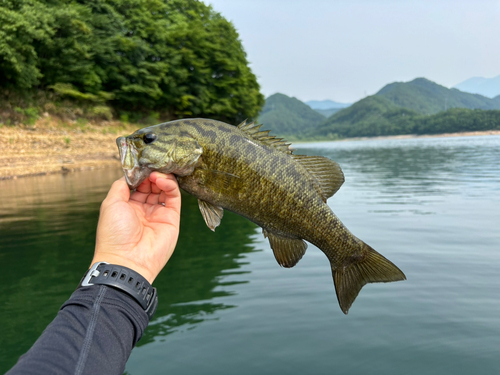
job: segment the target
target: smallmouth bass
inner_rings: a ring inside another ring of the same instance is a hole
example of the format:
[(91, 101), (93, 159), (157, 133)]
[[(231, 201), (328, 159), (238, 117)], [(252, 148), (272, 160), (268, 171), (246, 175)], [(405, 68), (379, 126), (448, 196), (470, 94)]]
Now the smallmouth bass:
[(261, 130), (259, 125), (244, 122), (237, 127), (218, 121), (206, 119), (182, 119), (144, 128), (126, 137), (119, 137), (117, 141), (123, 170), (129, 187), (134, 190), (154, 171), (175, 174), (180, 187), (197, 198), (202, 215), (208, 227), (213, 231), (220, 223), (225, 209), (232, 211), (252, 221), (262, 228), (264, 236), (268, 238), (276, 260), (283, 267), (294, 267), (305, 253), (308, 241), (322, 250), (330, 261), (336, 293), (341, 310), (346, 314), (363, 286), (368, 283), (406, 280), (405, 274), (391, 262), (352, 234), (333, 213), (326, 202), (344, 183), (343, 172), (337, 163), (325, 157), (294, 155), (288, 143)]

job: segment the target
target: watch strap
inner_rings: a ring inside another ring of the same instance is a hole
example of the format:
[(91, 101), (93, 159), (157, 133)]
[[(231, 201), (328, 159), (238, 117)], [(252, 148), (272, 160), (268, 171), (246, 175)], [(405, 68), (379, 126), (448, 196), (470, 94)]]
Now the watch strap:
[(104, 285), (110, 286), (121, 290), (133, 297), (138, 302), (148, 315), (151, 320), (157, 308), (158, 302), (157, 291), (142, 275), (131, 269), (123, 266), (110, 264), (105, 262), (97, 262), (87, 272), (82, 279), (79, 286)]

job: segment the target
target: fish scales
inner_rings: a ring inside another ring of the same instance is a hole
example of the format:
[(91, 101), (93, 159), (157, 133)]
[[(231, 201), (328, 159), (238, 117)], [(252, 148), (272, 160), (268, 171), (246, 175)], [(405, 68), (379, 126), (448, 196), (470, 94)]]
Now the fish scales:
[(370, 282), (384, 282), (404, 280), (405, 276), (396, 266), (351, 233), (334, 214), (326, 203), (326, 199), (335, 193), (343, 182), (343, 174), (336, 163), (325, 158), (292, 155), (285, 142), (261, 132), (258, 126), (244, 123), (237, 127), (217, 121), (205, 119), (188, 119), (174, 121), (142, 129), (127, 137), (120, 137), (117, 141), (124, 171), (130, 187), (135, 188), (154, 170), (175, 174), (181, 188), (198, 198), (202, 214), (208, 226), (213, 230), (219, 225), (225, 208), (247, 218), (263, 228), (264, 235), (268, 237), (278, 263), (285, 267), (293, 267), (304, 255), (306, 248), (305, 240), (315, 245), (324, 252), (330, 262), (338, 300), (343, 313), (347, 313), (363, 285)]
[[(199, 173), (203, 173), (204, 168), (195, 169), (194, 173), (188, 176), (179, 178), (180, 186), (185, 190), (214, 204), (218, 204), (253, 221), (261, 227), (299, 238), (303, 238), (312, 243), (319, 244), (326, 233), (332, 230), (346, 230), (317, 193), (317, 189), (312, 182), (300, 177), (308, 173), (299, 163), (289, 163), (290, 156), (265, 145), (258, 145), (243, 134), (234, 134), (237, 129), (230, 133), (222, 132), (216, 143), (210, 138), (203, 136), (208, 132), (203, 128), (204, 124), (198, 124), (193, 127), (195, 137), (205, 145), (204, 149), (209, 151), (203, 157), (204, 167), (213, 170), (217, 169), (240, 177), (240, 181), (255, 181), (255, 184), (242, 184), (225, 189), (214, 189), (213, 184), (208, 186), (199, 186)], [(208, 128), (216, 126), (219, 130), (229, 126), (223, 123), (209, 124)], [(328, 257), (333, 261), (336, 254), (332, 253)], [(323, 218), (318, 224), (317, 215)], [(351, 239), (347, 234), (343, 238)]]

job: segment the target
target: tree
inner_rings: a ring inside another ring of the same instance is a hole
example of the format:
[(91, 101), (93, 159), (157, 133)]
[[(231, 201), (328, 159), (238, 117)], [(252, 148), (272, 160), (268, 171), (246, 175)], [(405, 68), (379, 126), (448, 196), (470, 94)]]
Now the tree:
[(0, 85), (3, 87), (19, 87), (25, 89), (37, 84), (42, 76), (38, 64), (38, 55), (34, 44), (38, 41), (46, 40), (50, 37), (48, 23), (50, 16), (47, 15), (46, 10), (43, 4), (37, 3), (30, 5), (23, 1), (17, 1), (5, 0), (0, 5)]
[(264, 102), (255, 76), (250, 69), (238, 35), (233, 25), (210, 7), (198, 0), (79, 0), (4, 0), (0, 5), (0, 86), (5, 87), (54, 89), (82, 100), (108, 100), (116, 108), (159, 111), (171, 117), (210, 117), (236, 123), (245, 119), (256, 117)]

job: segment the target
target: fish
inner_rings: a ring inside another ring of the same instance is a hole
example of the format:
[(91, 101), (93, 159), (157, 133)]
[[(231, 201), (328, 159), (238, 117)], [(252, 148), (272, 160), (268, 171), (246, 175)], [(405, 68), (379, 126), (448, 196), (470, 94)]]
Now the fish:
[(305, 254), (308, 242), (319, 248), (329, 260), (339, 306), (346, 315), (362, 287), (368, 283), (401, 281), (406, 279), (404, 273), (394, 264), (350, 232), (327, 205), (327, 200), (337, 192), (344, 182), (344, 174), (338, 163), (326, 157), (296, 155), (287, 141), (269, 134), (269, 130), (261, 130), (261, 125), (245, 121), (237, 126), (214, 120), (198, 118), (176, 120), (140, 129), (130, 135), (116, 140), (125, 177), (130, 190), (136, 189), (153, 171), (174, 174), (181, 188), (198, 199), (199, 208), (208, 227), (214, 231), (220, 224), (225, 210), (229, 210), (250, 220), (262, 228), (263, 234), (268, 239), (276, 260), (281, 267), (293, 268)]

